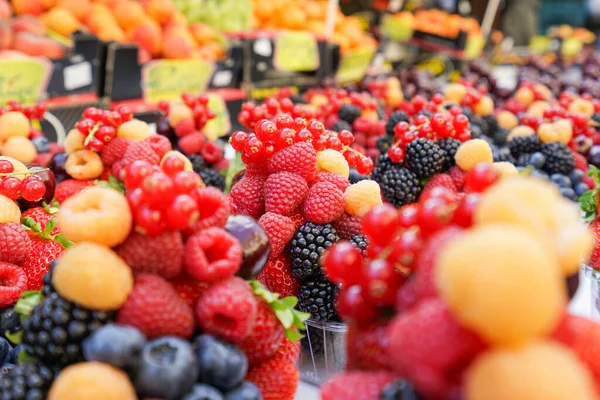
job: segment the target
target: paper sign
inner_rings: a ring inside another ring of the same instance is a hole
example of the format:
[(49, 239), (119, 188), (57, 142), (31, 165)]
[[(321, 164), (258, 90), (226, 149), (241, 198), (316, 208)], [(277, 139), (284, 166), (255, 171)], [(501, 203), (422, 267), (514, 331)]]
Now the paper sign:
[(39, 100), (45, 93), (52, 68), (52, 65), (47, 61), (31, 58), (21, 58), (17, 59), (0, 59), (0, 105), (6, 104), (10, 100), (16, 101), (22, 104), (32, 104)]
[(375, 54), (375, 49), (359, 49), (343, 56), (341, 60), (336, 76), (337, 81), (342, 84), (359, 81), (364, 77)]
[(216, 115), (214, 119), (208, 121), (204, 129), (205, 134), (209, 139), (214, 140), (218, 137), (221, 137), (229, 133), (231, 129), (230, 115), (225, 102), (222, 97), (214, 93), (207, 93), (209, 100), (208, 106)]
[(277, 37), (275, 45), (275, 51), (273, 63), (276, 69), (283, 71), (293, 72), (312, 71), (316, 70), (319, 66), (319, 55), (317, 41), (311, 33), (305, 32), (285, 32)]
[(157, 103), (162, 100), (168, 101), (179, 98), (183, 92), (195, 94), (204, 92), (212, 76), (214, 68), (214, 64), (201, 60), (156, 60), (144, 65), (142, 72), (142, 88), (144, 100), (149, 103)]
[(64, 85), (66, 90), (72, 90), (87, 86), (93, 83), (92, 67), (90, 63), (86, 61), (68, 66), (63, 69)]
[(389, 14), (383, 16), (381, 24), (381, 30), (384, 35), (395, 41), (403, 42), (408, 40), (412, 35), (413, 29), (409, 24), (403, 23), (397, 18)]
[(502, 89), (506, 89), (512, 91), (516, 89), (518, 81), (519, 66), (513, 65), (501, 65), (494, 67), (491, 71), (492, 76), (496, 79), (496, 83), (498, 87)]

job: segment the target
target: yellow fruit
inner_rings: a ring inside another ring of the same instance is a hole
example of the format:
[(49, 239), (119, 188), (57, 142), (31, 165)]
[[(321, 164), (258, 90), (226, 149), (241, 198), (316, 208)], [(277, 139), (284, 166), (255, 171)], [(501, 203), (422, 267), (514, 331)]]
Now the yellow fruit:
[(465, 400), (597, 400), (594, 390), (592, 375), (570, 350), (559, 344), (547, 341), (540, 341), (515, 349), (497, 349), (491, 350), (476, 359), (466, 372), (465, 383)]
[(193, 114), (190, 108), (183, 104), (171, 104), (170, 106), (168, 118), (170, 126), (174, 128), (180, 123), (185, 120), (189, 119), (193, 119)]
[(147, 123), (137, 119), (133, 119), (124, 123), (118, 128), (117, 133), (117, 137), (122, 138), (127, 138), (133, 140), (143, 140), (152, 135), (149, 125)]
[(28, 138), (20, 136), (14, 136), (7, 139), (4, 143), (1, 148), (1, 155), (13, 158), (24, 163), (30, 163), (34, 161), (38, 154), (35, 146)]
[(494, 168), (499, 174), (501, 178), (505, 178), (517, 176), (519, 175), (519, 171), (517, 169), (512, 163), (508, 162), (495, 162), (492, 164)]
[(526, 87), (522, 87), (517, 90), (514, 95), (514, 98), (526, 106), (529, 106), (535, 99), (535, 95), (533, 91), (529, 88)]
[(317, 153), (317, 171), (325, 171), (335, 173), (344, 177), (348, 179), (350, 170), (348, 163), (342, 154), (337, 151), (331, 149), (327, 149), (321, 151)]
[(128, 203), (125, 197), (115, 190), (96, 186), (92, 186), (67, 199), (62, 203), (58, 216), (58, 224), (62, 232), (66, 237), (75, 242), (91, 242), (113, 247), (125, 241), (131, 230), (132, 224), (132, 217)]
[(447, 100), (455, 103), (459, 105), (461, 101), (466, 94), (467, 90), (465, 86), (461, 84), (457, 83), (451, 83), (445, 88), (444, 95)]
[(53, 383), (48, 396), (48, 400), (138, 400), (135, 391), (126, 373), (109, 365), (98, 362), (82, 362), (84, 363), (75, 364), (63, 369)]
[(445, 247), (439, 255), (435, 277), (441, 296), (458, 320), (464, 325), (480, 335), (491, 344), (506, 346), (517, 346), (551, 332), (563, 313), (566, 300), (564, 282), (555, 258), (545, 243), (523, 228), (508, 224), (494, 224), (472, 229), (455, 239), (450, 246)]
[(458, 149), (455, 155), (456, 164), (465, 171), (469, 171), (475, 167), (478, 163), (493, 163), (493, 156), (492, 151), (488, 143), (481, 139), (473, 139), (462, 144)]
[(0, 117), (0, 141), (4, 141), (10, 137), (18, 136), (23, 137), (28, 137), (30, 130), (30, 125), (29, 121), (25, 115), (20, 112), (12, 111), (4, 113)]
[(481, 117), (490, 115), (493, 113), (494, 109), (494, 103), (492, 99), (488, 96), (483, 96), (479, 102), (474, 106), (474, 111), (476, 115)]
[(570, 103), (568, 107), (568, 111), (572, 113), (584, 115), (591, 119), (595, 111), (593, 104), (589, 101), (582, 98), (576, 98)]
[(130, 267), (115, 253), (109, 247), (87, 242), (83, 242), (68, 248), (58, 260), (53, 275), (53, 283), (58, 293), (65, 298), (93, 310), (109, 311), (119, 309), (126, 300), (133, 287), (133, 277)]
[(561, 119), (553, 123), (554, 130), (558, 133), (557, 140), (565, 144), (569, 143), (573, 136), (573, 129), (571, 121), (567, 119)]
[(4, 156), (0, 156), (0, 160), (6, 160), (10, 162), (13, 166), (14, 170), (13, 173), (18, 173), (19, 171), (19, 174), (12, 175), (22, 180), (27, 176), (28, 169), (27, 166), (20, 161), (10, 157)]
[(86, 138), (78, 129), (73, 129), (68, 132), (63, 144), (65, 149), (65, 154), (70, 154), (76, 151), (84, 148), (84, 142)]
[(12, 200), (7, 197), (0, 195), (0, 223), (7, 223), (11, 222), (16, 223), (20, 223), (21, 213), (19, 208), (17, 204)]
[(558, 231), (555, 237), (555, 251), (559, 258), (559, 264), (562, 273), (566, 276), (572, 275), (579, 271), (582, 261), (588, 257), (594, 247), (595, 242), (593, 234), (582, 224), (576, 224), (566, 227)]
[(192, 172), (193, 170), (193, 166), (191, 162), (188, 157), (185, 156), (185, 155), (178, 151), (168, 151), (163, 157), (160, 162), (160, 166), (162, 166), (166, 159), (167, 159), (172, 156), (175, 156), (179, 158), (183, 161), (184, 165), (184, 171)]
[(543, 117), (544, 112), (550, 108), (550, 104), (546, 101), (540, 100), (541, 101), (536, 101), (532, 103), (529, 107), (527, 111), (527, 113), (535, 117)]
[(381, 194), (379, 185), (375, 181), (367, 180), (363, 180), (352, 185), (347, 188), (344, 193), (344, 199), (345, 211), (349, 214), (355, 216), (362, 216), (368, 212), (371, 208), (382, 204)]
[(542, 95), (543, 99), (546, 100), (550, 99), (552, 96), (552, 94), (549, 88), (546, 86), (542, 84), (535, 84), (534, 87), (535, 90)]
[(555, 141), (558, 141), (560, 136), (552, 123), (543, 123), (538, 127), (538, 131), (537, 133), (542, 143), (547, 143)]
[(517, 127), (519, 122), (517, 117), (512, 113), (508, 111), (504, 110), (500, 111), (497, 117), (497, 120), (500, 127), (508, 130), (512, 130), (513, 128)]
[(513, 140), (511, 139), (515, 137), (534, 135), (536, 133), (534, 129), (530, 127), (525, 125), (521, 125), (516, 127), (512, 129), (507, 137), (507, 141)]
[(98, 178), (104, 172), (104, 165), (99, 154), (93, 151), (85, 149), (80, 149), (70, 154), (65, 163), (65, 171), (73, 178), (79, 180), (86, 180)]

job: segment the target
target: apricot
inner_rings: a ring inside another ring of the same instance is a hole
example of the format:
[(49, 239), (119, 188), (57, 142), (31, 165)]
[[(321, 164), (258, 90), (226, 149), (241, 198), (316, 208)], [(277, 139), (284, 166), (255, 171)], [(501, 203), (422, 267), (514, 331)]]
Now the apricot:
[(113, 14), (119, 25), (119, 26), (125, 30), (131, 29), (141, 23), (145, 18), (145, 13), (143, 8), (139, 2), (128, 0), (122, 0), (117, 3), (113, 9)]
[(162, 46), (162, 33), (159, 25), (151, 19), (147, 19), (129, 31), (127, 35), (128, 40), (138, 44), (142, 48), (149, 52), (153, 56), (157, 56), (160, 54)]
[(155, 21), (159, 24), (163, 24), (169, 21), (174, 13), (175, 9), (173, 5), (170, 0), (148, 0), (145, 4), (145, 9), (147, 14)]
[(191, 57), (195, 44), (194, 40), (190, 33), (183, 29), (177, 28), (173, 28), (164, 32), (163, 47), (162, 54), (164, 58), (173, 59), (186, 59)]
[(79, 21), (73, 13), (65, 8), (57, 7), (52, 9), (47, 13), (46, 18), (46, 23), (49, 29), (55, 31), (63, 36), (70, 37), (74, 32), (78, 30), (80, 25)]
[(80, 21), (84, 21), (90, 13), (91, 9), (91, 4), (90, 0), (59, 0), (58, 6), (65, 9), (69, 11)]
[(12, 6), (15, 14), (19, 15), (23, 14), (32, 15), (41, 15), (44, 11), (44, 6), (40, 0), (12, 0)]
[(125, 34), (121, 28), (115, 24), (113, 25), (106, 25), (101, 27), (96, 34), (97, 34), (98, 38), (106, 42), (114, 41), (117, 42), (121, 42), (125, 40)]

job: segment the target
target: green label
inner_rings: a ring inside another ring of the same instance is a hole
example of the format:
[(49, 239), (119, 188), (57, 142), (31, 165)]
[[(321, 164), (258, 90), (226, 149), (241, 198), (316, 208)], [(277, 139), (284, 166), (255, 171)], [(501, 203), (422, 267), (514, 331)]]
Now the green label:
[(205, 134), (209, 139), (214, 141), (217, 137), (221, 137), (227, 134), (231, 129), (230, 115), (226, 106), (226, 104), (222, 97), (214, 93), (208, 93), (209, 101), (208, 106), (216, 115), (214, 119), (208, 121), (204, 129)]
[(359, 81), (364, 77), (375, 54), (375, 49), (359, 49), (347, 54), (342, 57), (336, 76), (337, 80), (342, 84)]
[(162, 100), (167, 101), (177, 99), (185, 92), (195, 94), (201, 93), (205, 91), (214, 70), (214, 64), (200, 60), (157, 60), (144, 65), (142, 73), (142, 87), (144, 100), (149, 103), (157, 103)]
[(0, 105), (6, 104), (10, 100), (16, 101), (22, 104), (31, 104), (36, 102), (44, 95), (52, 68), (51, 64), (45, 61), (31, 58), (20, 58), (18, 59), (6, 59), (0, 60)]
[(319, 66), (320, 62), (317, 42), (315, 38), (311, 33), (305, 32), (290, 32), (283, 33), (277, 37), (275, 45), (275, 51), (273, 63), (276, 69), (283, 71), (293, 72), (312, 71), (316, 70)]

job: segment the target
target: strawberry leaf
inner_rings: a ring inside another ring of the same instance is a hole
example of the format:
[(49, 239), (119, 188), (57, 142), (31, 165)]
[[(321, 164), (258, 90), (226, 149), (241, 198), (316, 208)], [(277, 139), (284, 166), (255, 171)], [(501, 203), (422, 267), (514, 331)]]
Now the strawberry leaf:
[(23, 349), (19, 352), (18, 359), (19, 363), (27, 364), (31, 364), (36, 362), (37, 361), (35, 357), (32, 356)]
[(521, 170), (519, 174), (522, 176), (530, 176), (534, 170), (534, 167), (530, 165)]
[(58, 222), (56, 218), (51, 218), (47, 223), (45, 228), (44, 229), (43, 233), (49, 237), (50, 237), (52, 232), (56, 226), (57, 226)]
[(583, 213), (583, 217), (586, 222), (591, 222), (597, 216), (598, 212), (599, 195), (600, 185), (600, 171), (594, 166), (590, 166), (590, 170), (588, 171), (588, 175), (594, 179), (595, 184), (593, 189), (589, 190), (581, 195), (579, 201), (581, 209)]
[(275, 314), (284, 327), (286, 329), (290, 328), (293, 324), (294, 319), (292, 311), (289, 309), (286, 309), (282, 310), (275, 310)]
[(110, 175), (107, 181), (101, 180), (96, 180), (94, 181), (94, 185), (98, 186), (112, 189), (117, 191), (121, 193), (121, 194), (125, 194), (125, 189), (124, 184), (117, 180), (114, 176)]
[(22, 331), (20, 331), (13, 333), (6, 331), (4, 336), (14, 345), (17, 345), (22, 343)]
[(295, 342), (301, 340), (304, 336), (296, 330), (292, 329), (287, 329), (286, 328), (285, 333), (286, 338), (292, 342)]
[(41, 233), (41, 228), (40, 224), (36, 222), (33, 218), (29, 217), (23, 217), (21, 220), (22, 225), (29, 230), (30, 230), (35, 233)]
[(52, 214), (57, 214), (59, 210), (57, 201), (55, 200), (54, 199), (50, 205), (44, 202), (43, 201), (42, 206), (47, 213)]
[(54, 238), (54, 240), (60, 244), (63, 248), (67, 249), (75, 244), (73, 243), (75, 242), (70, 241), (67, 237), (62, 234), (58, 233)]

